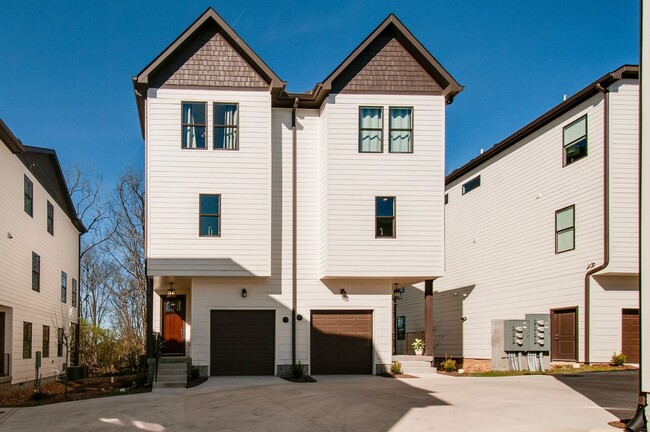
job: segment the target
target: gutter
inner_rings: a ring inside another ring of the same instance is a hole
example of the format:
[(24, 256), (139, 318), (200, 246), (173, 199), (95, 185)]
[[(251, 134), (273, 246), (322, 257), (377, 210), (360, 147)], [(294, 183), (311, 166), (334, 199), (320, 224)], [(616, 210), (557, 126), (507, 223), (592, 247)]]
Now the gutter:
[(297, 173), (297, 168), (296, 164), (297, 156), (297, 136), (296, 117), (299, 98), (295, 97), (292, 110), (292, 365), (296, 365), (296, 321), (297, 299), (297, 209), (297, 181), (296, 177)]
[(604, 137), (603, 138), (604, 147), (603, 158), (603, 192), (604, 196), (603, 203), (604, 224), (603, 231), (603, 263), (593, 268), (586, 272), (584, 282), (585, 310), (585, 349), (584, 364), (590, 364), (590, 281), (592, 276), (596, 273), (604, 269), (608, 266), (610, 260), (609, 247), (609, 90), (599, 83), (595, 87), (597, 91), (603, 93), (604, 101), (604, 109), (603, 119), (604, 123), (603, 130)]

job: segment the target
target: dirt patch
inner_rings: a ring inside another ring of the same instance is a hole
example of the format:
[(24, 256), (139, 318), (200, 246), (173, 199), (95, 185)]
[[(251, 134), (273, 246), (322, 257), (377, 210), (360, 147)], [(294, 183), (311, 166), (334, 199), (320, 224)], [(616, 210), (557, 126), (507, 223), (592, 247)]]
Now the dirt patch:
[(125, 375), (124, 376), (114, 377), (92, 377), (77, 381), (68, 383), (67, 388), (63, 383), (53, 382), (47, 383), (40, 386), (22, 389), (0, 394), (0, 407), (30, 406), (110, 396), (122, 394), (131, 394), (147, 392), (151, 391), (151, 387), (139, 386), (136, 383), (138, 375)]

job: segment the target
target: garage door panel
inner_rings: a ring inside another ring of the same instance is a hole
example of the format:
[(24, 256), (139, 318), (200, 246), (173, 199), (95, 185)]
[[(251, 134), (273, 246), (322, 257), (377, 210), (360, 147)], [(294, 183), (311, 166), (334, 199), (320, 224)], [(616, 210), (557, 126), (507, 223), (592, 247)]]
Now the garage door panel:
[(311, 356), (312, 374), (365, 374), (372, 373), (372, 311), (312, 311), (311, 350)]
[(225, 311), (211, 311), (211, 324), (210, 351), (211, 375), (273, 375), (275, 362), (275, 311), (269, 310)]

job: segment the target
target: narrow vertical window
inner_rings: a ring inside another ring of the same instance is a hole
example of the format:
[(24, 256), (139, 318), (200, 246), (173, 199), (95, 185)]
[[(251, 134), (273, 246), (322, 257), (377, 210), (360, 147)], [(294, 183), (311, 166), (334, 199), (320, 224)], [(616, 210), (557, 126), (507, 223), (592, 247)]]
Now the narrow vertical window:
[(587, 138), (587, 116), (585, 115), (563, 128), (564, 163), (565, 166), (570, 164), (582, 158), (587, 156), (588, 151)]
[(448, 204), (449, 200), (448, 194), (445, 194), (444, 197), (444, 203), (445, 205)]
[(370, 153), (379, 153), (383, 152), (382, 133), (383, 124), (382, 119), (382, 107), (360, 107), (359, 112), (359, 152)]
[(50, 334), (50, 327), (44, 325), (43, 328), (42, 350), (42, 357), (45, 358), (49, 357)]
[(61, 302), (66, 303), (67, 301), (67, 275), (64, 271), (61, 274)]
[(57, 331), (57, 357), (63, 357), (63, 345), (64, 333), (62, 328), (58, 328)]
[(29, 215), (33, 217), (33, 184), (30, 179), (26, 176), (24, 176), (24, 211)]
[(77, 284), (77, 280), (73, 278), (72, 281), (72, 286), (71, 303), (73, 307), (76, 307), (77, 305), (77, 295), (78, 297), (77, 288), (78, 290)]
[(556, 221), (555, 223), (556, 227), (556, 254), (575, 249), (575, 206), (573, 205), (556, 211), (555, 215)]
[(182, 102), (182, 149), (206, 149), (206, 144), (205, 136), (206, 128), (206, 103), (186, 102)]
[(52, 204), (48, 201), (47, 202), (47, 231), (52, 235), (53, 235), (54, 227), (54, 208)]
[(390, 140), (389, 151), (392, 153), (411, 153), (413, 150), (413, 144), (412, 140), (413, 136), (412, 108), (390, 108), (390, 122), (389, 126)]
[(200, 213), (199, 217), (200, 229), (200, 236), (205, 237), (216, 237), (220, 236), (220, 195), (200, 195)]
[(32, 290), (40, 292), (40, 256), (32, 251)]
[(23, 359), (30, 359), (32, 356), (32, 323), (24, 322), (23, 325)]
[(376, 238), (385, 237), (394, 238), (396, 237), (395, 222), (395, 197), (376, 197), (375, 204), (376, 202)]
[(238, 150), (238, 104), (232, 104), (214, 103), (214, 149)]

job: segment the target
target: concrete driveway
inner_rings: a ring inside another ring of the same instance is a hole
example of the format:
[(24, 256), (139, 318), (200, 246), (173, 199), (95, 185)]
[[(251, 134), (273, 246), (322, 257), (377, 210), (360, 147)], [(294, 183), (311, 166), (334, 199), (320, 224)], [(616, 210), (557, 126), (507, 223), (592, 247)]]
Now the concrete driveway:
[(373, 431), (448, 431), (452, 430), (577, 432), (616, 430), (607, 426), (615, 417), (578, 392), (574, 391), (551, 376), (472, 378), (436, 375), (402, 380), (368, 376), (320, 376), (317, 383), (296, 384), (272, 377), (211, 378), (207, 383), (189, 390), (170, 390), (162, 393), (140, 394), (17, 409), (0, 421), (0, 431), (283, 431)]

